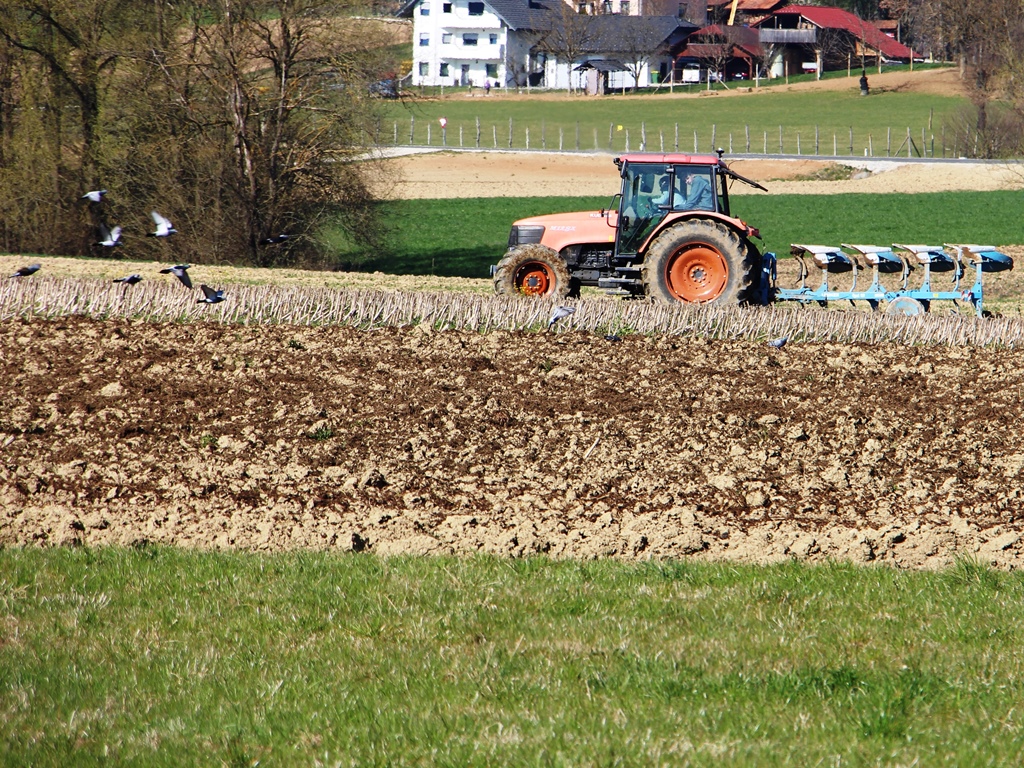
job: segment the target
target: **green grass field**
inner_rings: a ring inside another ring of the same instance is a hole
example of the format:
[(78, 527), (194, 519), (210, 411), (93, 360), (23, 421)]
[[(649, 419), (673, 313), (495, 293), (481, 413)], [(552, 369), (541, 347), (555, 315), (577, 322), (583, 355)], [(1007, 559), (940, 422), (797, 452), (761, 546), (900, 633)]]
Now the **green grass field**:
[[(512, 100), (497, 98), (461, 98), (416, 100), (387, 106), (380, 131), (381, 143), (420, 144), (478, 147), (477, 122), (479, 118), (479, 146), (487, 148), (527, 147), (527, 129), (530, 148), (624, 151), (628, 132), (630, 150), (638, 150), (645, 129), (647, 151), (693, 151), (695, 131), (698, 151), (709, 152), (720, 146), (731, 153), (798, 153), (807, 154), (863, 155), (868, 148), (874, 156), (886, 156), (887, 147), (894, 155), (904, 142), (909, 127), (917, 150), (943, 157), (942, 139), (946, 137), (946, 155), (953, 155), (953, 125), (969, 104), (964, 98), (880, 90), (867, 98), (860, 97), (855, 75), (848, 89), (807, 94), (767, 87), (757, 92), (727, 98), (707, 97), (656, 99), (640, 95), (559, 100)], [(439, 121), (443, 116), (448, 122), (443, 133)], [(926, 147), (921, 147), (923, 129)]]
[(7, 550), (0, 552), (0, 763), (6, 766), (171, 765), (921, 765), (1012, 765), (1022, 758), (1020, 646), (1024, 640), (1024, 581), (1019, 574), (996, 573), (964, 561), (946, 572), (898, 572), (887, 568), (705, 565), (682, 563), (557, 562), (544, 559), (379, 559), (372, 555), (203, 553), (146, 546), (140, 549)]
[[(819, 243), (834, 246), (846, 241), (890, 245), (894, 242), (982, 242), (998, 245), (1019, 244), (1024, 242), (1016, 212), (1020, 209), (1021, 193), (1013, 191), (997, 192), (952, 192), (917, 194), (854, 194), (819, 196), (761, 194), (737, 196), (732, 199), (733, 213), (761, 229), (764, 249), (788, 255), (790, 243)], [(601, 208), (611, 201), (607, 198), (490, 198), (447, 200), (412, 200), (389, 203), (383, 217), (390, 234), (387, 252), (366, 259), (350, 250), (338, 236), (331, 236), (345, 261), (358, 269), (395, 274), (434, 275), (484, 278), (505, 251), (511, 223), (519, 218), (544, 213)]]

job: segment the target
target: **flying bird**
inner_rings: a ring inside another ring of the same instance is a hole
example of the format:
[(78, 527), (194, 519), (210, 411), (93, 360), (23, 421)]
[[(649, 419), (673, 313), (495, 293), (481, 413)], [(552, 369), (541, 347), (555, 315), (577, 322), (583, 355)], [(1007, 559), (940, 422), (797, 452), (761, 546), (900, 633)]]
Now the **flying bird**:
[(114, 247), (122, 244), (120, 238), (122, 230), (121, 226), (116, 226), (112, 229), (108, 229), (105, 224), (101, 223), (98, 225), (99, 239), (94, 245), (106, 247)]
[(788, 336), (784, 336), (775, 339), (768, 342), (769, 346), (776, 349), (780, 349), (784, 347), (788, 341)]
[(123, 283), (127, 285), (133, 285), (139, 282), (143, 279), (141, 275), (137, 274), (132, 274), (125, 277), (118, 278), (113, 280), (113, 282), (118, 283)]
[(204, 298), (197, 300), (197, 303), (204, 303), (213, 304), (221, 302), (225, 300), (223, 289), (219, 290), (216, 290), (202, 283), (200, 287), (204, 295)]
[(25, 277), (32, 275), (41, 268), (41, 264), (34, 264), (29, 266), (23, 267), (17, 270), (14, 274), (10, 275), (10, 278)]
[(262, 243), (266, 245), (277, 244), (284, 242), (291, 238), (290, 234), (286, 233), (283, 233), (276, 235), (265, 238)]
[(556, 308), (552, 315), (548, 325), (548, 330), (550, 330), (558, 321), (575, 313), (576, 309), (575, 307), (569, 307), (561, 306)]
[(178, 232), (169, 220), (154, 210), (150, 213), (155, 223), (156, 228), (154, 232), (147, 233), (147, 236), (154, 237), (167, 237)]
[(191, 266), (187, 264), (181, 264), (166, 268), (160, 270), (160, 274), (171, 274), (178, 278), (185, 287), (191, 289), (193, 286), (187, 271)]
[(96, 203), (101, 203), (103, 195), (107, 193), (107, 189), (102, 189), (100, 190), (93, 190), (84, 194), (81, 199)]

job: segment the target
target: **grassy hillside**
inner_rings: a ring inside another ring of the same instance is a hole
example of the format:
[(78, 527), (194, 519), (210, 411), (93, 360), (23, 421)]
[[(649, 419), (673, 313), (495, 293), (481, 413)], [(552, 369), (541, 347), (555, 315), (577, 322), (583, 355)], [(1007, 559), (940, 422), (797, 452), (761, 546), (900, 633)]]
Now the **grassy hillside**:
[(820, 154), (863, 155), (870, 145), (873, 155), (884, 155), (890, 135), (894, 153), (905, 139), (908, 128), (919, 146), (923, 129), (929, 149), (934, 138), (937, 156), (941, 156), (944, 130), (951, 153), (954, 131), (944, 127), (969, 105), (964, 98), (892, 91), (875, 93), (868, 98), (860, 97), (856, 78), (850, 78), (850, 88), (835, 91), (791, 92), (773, 89), (726, 98), (687, 96), (660, 99), (641, 96), (566, 100), (477, 98), (412, 101), (389, 106), (381, 127), (381, 142), (404, 144), (427, 144), (442, 145), (441, 117), (448, 120), (444, 139), (449, 147), (461, 145), (466, 146), (476, 146), (478, 118), (481, 147), (508, 147), (511, 121), (512, 146), (525, 147), (528, 129), (530, 148), (577, 149), (577, 125), (580, 149), (624, 150), (628, 132), (631, 150), (638, 150), (645, 128), (648, 150), (676, 150), (687, 151), (693, 151), (695, 131), (699, 151), (706, 152), (720, 146), (732, 152), (746, 152), (748, 134), (752, 152), (780, 153), (780, 129), (782, 125), (782, 152), (796, 154), (798, 133), (801, 154), (814, 154), (816, 131)]

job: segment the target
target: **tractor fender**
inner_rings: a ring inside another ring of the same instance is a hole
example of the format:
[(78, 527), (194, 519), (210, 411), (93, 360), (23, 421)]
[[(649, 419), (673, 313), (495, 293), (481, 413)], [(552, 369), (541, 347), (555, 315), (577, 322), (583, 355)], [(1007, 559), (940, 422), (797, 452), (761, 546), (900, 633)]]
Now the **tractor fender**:
[(754, 237), (760, 237), (757, 229), (751, 227), (740, 219), (731, 217), (715, 211), (686, 211), (669, 213), (650, 234), (640, 249), (640, 253), (645, 253), (653, 241), (666, 229), (682, 221), (699, 219), (710, 220), (723, 225), (736, 233), (741, 239), (747, 241), (753, 248), (753, 244), (748, 242)]

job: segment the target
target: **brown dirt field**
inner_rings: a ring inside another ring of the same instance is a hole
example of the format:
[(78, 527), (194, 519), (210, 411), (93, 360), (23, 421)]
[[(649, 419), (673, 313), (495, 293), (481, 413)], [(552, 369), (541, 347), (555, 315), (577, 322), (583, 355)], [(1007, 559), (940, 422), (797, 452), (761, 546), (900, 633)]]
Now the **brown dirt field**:
[[(460, 151), (439, 151), (405, 155), (385, 162), (401, 181), (388, 193), (395, 199), (534, 196), (611, 196), (619, 190), (611, 154), (597, 154)], [(858, 165), (849, 167), (848, 178), (834, 181), (805, 180), (834, 164), (830, 161), (807, 159), (743, 159), (729, 163), (737, 172), (763, 184), (773, 194), (911, 193), (964, 190), (990, 191), (1024, 188), (1024, 170), (1013, 164), (990, 164), (966, 161), (926, 163), (889, 160), (857, 161)], [(767, 194), (737, 183), (730, 190), (736, 194)]]
[(943, 566), (962, 554), (1006, 569), (1024, 565), (1021, 537), (1024, 353), (963, 348), (792, 344), (777, 352), (757, 343), (629, 336), (617, 343), (583, 333), (439, 333), (426, 330), (162, 325), (68, 318), (0, 323), (0, 545), (130, 544), (145, 541), (205, 548), (340, 548), (382, 553), (494, 553), (510, 556), (725, 559), (759, 563), (788, 559), (875, 562), (910, 568)]

